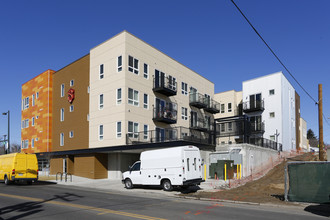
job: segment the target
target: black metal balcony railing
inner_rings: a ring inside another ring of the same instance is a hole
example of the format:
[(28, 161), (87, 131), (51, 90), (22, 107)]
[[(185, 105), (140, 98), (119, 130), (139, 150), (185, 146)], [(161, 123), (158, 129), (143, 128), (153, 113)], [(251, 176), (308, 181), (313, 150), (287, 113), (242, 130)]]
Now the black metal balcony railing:
[(229, 122), (221, 123), (217, 124), (216, 131), (217, 137), (223, 137), (236, 136), (240, 136), (244, 134), (244, 122), (242, 121), (232, 121), (234, 122)]
[(200, 144), (215, 145), (214, 137), (211, 133), (207, 132), (197, 131), (189, 128), (183, 127), (176, 127), (172, 128), (155, 130), (144, 131), (135, 133), (134, 138), (128, 134), (126, 136), (126, 142), (128, 145), (135, 144), (160, 143), (165, 142), (181, 141), (185, 141), (193, 143)]
[(177, 121), (177, 110), (173, 109), (175, 108), (163, 107), (154, 107), (153, 110), (153, 120), (159, 122), (161, 122), (169, 124), (175, 124)]
[(160, 93), (167, 96), (172, 96), (177, 94), (177, 83), (173, 77), (169, 76), (162, 78), (161, 77), (156, 79), (154, 76), (153, 83), (154, 86), (152, 91)]
[(202, 108), (206, 108), (207, 106), (207, 104), (205, 100), (206, 100), (204, 95), (203, 95), (199, 93), (190, 93), (189, 96), (189, 103), (190, 105), (201, 109)]
[(190, 128), (195, 130), (204, 131), (213, 131), (213, 129), (214, 127), (212, 122), (208, 123), (207, 121), (202, 118), (198, 118), (196, 119), (191, 121), (190, 124)]
[(264, 111), (264, 101), (262, 100), (258, 101), (248, 101), (243, 103), (243, 112), (247, 113), (251, 112), (260, 111)]
[(264, 122), (250, 122), (250, 125), (251, 133), (264, 133), (265, 131), (265, 126)]
[(215, 101), (214, 100), (209, 98), (205, 98), (206, 105), (207, 105), (204, 110), (210, 113), (215, 114), (220, 112), (220, 103)]
[(267, 148), (274, 149), (272, 150), (282, 151), (282, 144), (265, 138), (259, 137), (251, 137), (250, 139), (249, 137), (248, 143), (251, 144), (262, 147)]

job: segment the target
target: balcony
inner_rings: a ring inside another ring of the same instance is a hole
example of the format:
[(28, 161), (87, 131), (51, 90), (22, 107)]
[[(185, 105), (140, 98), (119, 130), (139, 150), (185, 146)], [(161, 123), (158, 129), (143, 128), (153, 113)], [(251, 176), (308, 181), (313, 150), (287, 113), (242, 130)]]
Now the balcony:
[(212, 114), (220, 113), (220, 103), (215, 101), (212, 99), (205, 98), (206, 105), (207, 105), (204, 109), (204, 111), (206, 111)]
[(202, 108), (206, 108), (207, 106), (207, 104), (205, 100), (206, 100), (204, 96), (205, 95), (203, 95), (199, 93), (190, 93), (189, 96), (189, 102), (190, 106), (193, 106), (200, 109)]
[(253, 134), (264, 133), (265, 131), (265, 127), (264, 122), (252, 122), (250, 123), (251, 133)]
[(260, 101), (248, 101), (243, 103), (243, 112), (247, 113), (251, 112), (264, 111), (264, 101), (262, 100), (258, 100)]
[(195, 130), (202, 131), (206, 131), (210, 130), (211, 126), (207, 124), (207, 122), (202, 118), (198, 118), (196, 119), (191, 121), (190, 126), (190, 128)]
[(153, 91), (164, 95), (167, 96), (173, 96), (177, 94), (177, 83), (173, 77), (172, 76), (168, 76), (166, 77), (154, 77), (153, 83), (154, 87), (153, 86)]
[(177, 123), (177, 115), (176, 104), (174, 103), (171, 104), (172, 108), (168, 107), (154, 107), (153, 110), (153, 121), (166, 123), (169, 124), (173, 124)]
[(175, 128), (160, 129), (156, 130), (152, 130), (137, 132), (132, 135), (126, 134), (126, 143), (129, 145), (143, 144), (162, 143), (170, 143), (172, 142), (175, 147), (178, 142), (184, 142), (184, 144), (190, 144), (215, 146), (214, 136), (208, 132), (199, 131), (184, 127), (173, 127)]

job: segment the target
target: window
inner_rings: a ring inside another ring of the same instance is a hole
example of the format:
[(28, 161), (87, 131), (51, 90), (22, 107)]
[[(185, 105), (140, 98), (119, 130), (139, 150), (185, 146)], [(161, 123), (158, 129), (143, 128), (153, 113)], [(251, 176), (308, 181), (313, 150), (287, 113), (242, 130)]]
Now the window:
[(29, 119), (26, 119), (25, 122), (25, 128), (28, 128), (29, 126)]
[(148, 94), (144, 94), (144, 108), (147, 109), (148, 109)]
[(35, 138), (36, 143), (38, 140), (38, 138)]
[(33, 93), (32, 98), (32, 106), (36, 105), (35, 104), (35, 95)]
[(117, 132), (117, 138), (121, 138), (122, 136), (122, 131), (121, 122), (117, 122), (116, 130)]
[(73, 112), (74, 110), (74, 105), (70, 105), (70, 112)]
[(269, 95), (274, 95), (275, 94), (275, 90), (274, 89), (270, 89), (272, 90), (269, 90)]
[(40, 118), (38, 117), (40, 116), (36, 116), (36, 119)]
[(188, 108), (182, 107), (182, 113), (181, 111), (182, 114), (181, 115), (183, 120), (188, 120), (187, 109)]
[(104, 101), (103, 100), (104, 96), (103, 98), (103, 94), (100, 94), (99, 97), (99, 108), (100, 110), (103, 109), (104, 105)]
[(99, 79), (103, 79), (104, 77), (104, 66), (102, 63), (99, 67)]
[(35, 124), (35, 118), (33, 116), (31, 122), (32, 120), (32, 126), (36, 125)]
[(144, 78), (147, 79), (148, 79), (149, 73), (149, 69), (148, 64), (144, 63)]
[(187, 171), (189, 171), (189, 158), (187, 158)]
[(275, 118), (275, 112), (270, 112), (269, 114), (270, 118)]
[(70, 80), (70, 87), (74, 86), (74, 80)]
[(188, 95), (187, 88), (187, 83), (182, 82), (181, 84), (182, 94), (184, 95)]
[(22, 143), (22, 148), (25, 149), (29, 148), (28, 147), (29, 141), (27, 140), (22, 141), (23, 145)]
[(39, 92), (37, 92), (36, 95), (36, 99), (40, 98), (39, 97)]
[(34, 144), (35, 140), (33, 138), (31, 141), (31, 147), (34, 148)]
[(90, 91), (90, 86), (88, 86), (87, 88), (87, 92), (89, 95)]
[(177, 90), (176, 85), (177, 87), (176, 78), (170, 75), (168, 77), (168, 85), (169, 83), (168, 88), (175, 91)]
[(197, 162), (195, 157), (194, 159), (194, 164), (195, 172), (197, 169)]
[(133, 122), (129, 121), (128, 124), (128, 136), (131, 137), (138, 138), (138, 123)]
[(148, 125), (144, 125), (144, 135), (143, 133), (144, 140), (147, 140), (148, 138)]
[(64, 108), (61, 108), (60, 111), (60, 121), (64, 121)]
[(128, 104), (135, 105), (133, 106), (138, 106), (139, 104), (139, 92), (130, 88), (128, 90)]
[(138, 61), (139, 63), (139, 61), (131, 56), (127, 57), (129, 58), (128, 69), (130, 72), (134, 72), (135, 74), (139, 74)]
[(122, 90), (123, 89), (119, 88), (117, 90), (117, 96), (116, 94), (117, 100), (118, 101), (116, 101), (118, 105), (122, 103)]
[(64, 133), (60, 133), (60, 146), (64, 146)]
[(225, 123), (221, 123), (223, 124), (220, 124), (221, 128), (221, 132), (225, 132)]
[(117, 71), (120, 72), (122, 71), (122, 56), (118, 56), (117, 59)]
[(225, 113), (225, 104), (221, 104), (221, 113)]
[(103, 137), (104, 132), (103, 129), (103, 125), (99, 125), (99, 133), (98, 131), (99, 135), (99, 140), (103, 140), (104, 136)]
[(27, 97), (23, 99), (22, 102), (22, 110), (24, 110), (28, 108), (29, 108), (29, 97)]
[(61, 84), (61, 97), (65, 97), (64, 96), (65, 85), (63, 84)]
[(232, 103), (228, 103), (228, 112), (232, 112)]
[(228, 122), (228, 131), (232, 131), (232, 122)]
[(69, 138), (73, 138), (74, 136), (74, 131), (70, 131), (69, 134)]

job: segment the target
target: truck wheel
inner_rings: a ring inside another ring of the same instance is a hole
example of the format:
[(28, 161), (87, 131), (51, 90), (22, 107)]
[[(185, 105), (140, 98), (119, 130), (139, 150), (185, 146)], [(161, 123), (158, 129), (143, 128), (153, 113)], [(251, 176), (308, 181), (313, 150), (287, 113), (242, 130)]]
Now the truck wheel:
[(172, 191), (173, 187), (170, 181), (171, 180), (163, 180), (162, 185), (162, 186), (165, 192), (166, 191)]
[(10, 183), (10, 182), (7, 176), (6, 177), (5, 175), (4, 180), (5, 185), (9, 185)]
[(32, 185), (32, 180), (30, 180), (28, 181), (27, 182), (28, 185)]
[(126, 179), (124, 183), (125, 183), (125, 188), (128, 189), (132, 189), (133, 187), (132, 181), (130, 179)]

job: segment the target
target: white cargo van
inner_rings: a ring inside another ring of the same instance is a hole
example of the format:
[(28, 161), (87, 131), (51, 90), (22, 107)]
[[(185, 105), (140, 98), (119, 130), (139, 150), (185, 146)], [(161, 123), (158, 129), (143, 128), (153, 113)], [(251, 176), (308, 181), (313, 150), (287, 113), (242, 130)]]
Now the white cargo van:
[(180, 147), (176, 147), (142, 152), (140, 156), (140, 161), (135, 162), (131, 167), (129, 171), (123, 173), (122, 181), (127, 189), (131, 189), (135, 185), (161, 185), (165, 191), (171, 191), (174, 186), (181, 186), (198, 185), (205, 180), (202, 179), (202, 162), (199, 149), (193, 146), (182, 146)]

